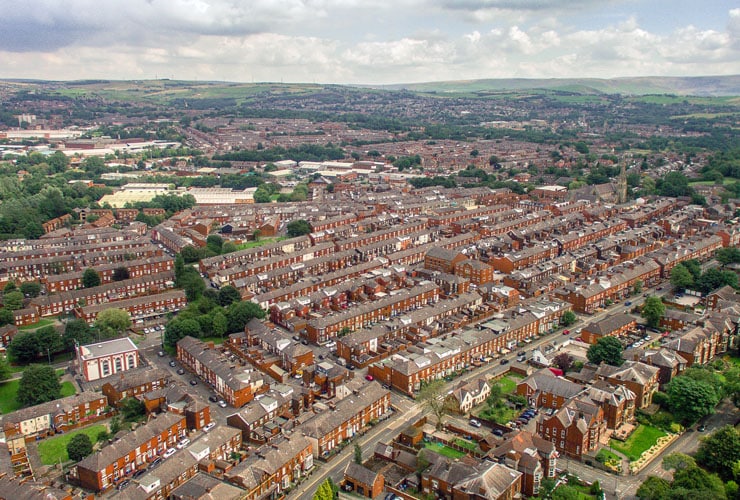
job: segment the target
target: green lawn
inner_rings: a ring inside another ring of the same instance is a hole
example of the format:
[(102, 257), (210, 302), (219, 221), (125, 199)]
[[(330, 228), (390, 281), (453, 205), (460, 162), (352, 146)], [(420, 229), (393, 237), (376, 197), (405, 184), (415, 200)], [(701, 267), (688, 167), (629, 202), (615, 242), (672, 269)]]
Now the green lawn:
[(613, 439), (610, 442), (611, 447), (627, 456), (630, 461), (634, 461), (638, 459), (644, 451), (656, 444), (658, 438), (667, 435), (667, 433), (655, 427), (644, 425), (639, 425), (629, 438), (624, 442)]
[(61, 383), (61, 393), (62, 397), (72, 396), (72, 395), (76, 394), (76, 389), (72, 382), (66, 381)]
[(496, 383), (501, 387), (503, 394), (509, 394), (515, 392), (518, 381), (514, 379), (509, 376), (505, 376)]
[(213, 336), (215, 337), (204, 337), (200, 339), (203, 342), (212, 342), (216, 345), (220, 345), (221, 344), (228, 339), (228, 336), (222, 337), (217, 337)]
[(54, 320), (53, 320), (47, 318), (43, 319), (42, 319), (38, 322), (30, 325), (26, 325), (18, 327), (18, 330), (34, 330), (45, 326), (52, 325), (54, 324)]
[(424, 446), (444, 456), (454, 459), (461, 458), (467, 454), (457, 450), (456, 450), (440, 443), (428, 443)]
[(564, 498), (582, 500), (595, 500), (597, 497), (588, 493), (588, 487), (580, 485), (562, 484), (555, 490), (559, 493), (554, 494), (552, 498)]
[(620, 457), (606, 448), (602, 448), (597, 454), (596, 458), (598, 462), (605, 463), (611, 461), (620, 462), (622, 457)]
[(489, 408), (487, 404), (480, 405), (477, 415), (484, 419), (492, 420), (500, 424), (504, 424), (515, 419), (518, 414), (518, 410), (509, 407), (504, 404), (493, 409)]
[(107, 430), (106, 426), (102, 424), (97, 424), (44, 440), (39, 442), (38, 449), (41, 460), (43, 464), (49, 465), (57, 463), (61, 460), (63, 463), (69, 460), (66, 448), (68, 442), (77, 434), (82, 433), (87, 434), (93, 444), (96, 442), (98, 434), (102, 431)]
[(16, 400), (16, 396), (19, 384), (19, 380), (14, 380), (0, 384), (0, 413), (5, 414), (18, 410), (21, 406)]
[(456, 445), (469, 450), (475, 450), (478, 446), (473, 442), (465, 439), (457, 438), (456, 437), (455, 442)]

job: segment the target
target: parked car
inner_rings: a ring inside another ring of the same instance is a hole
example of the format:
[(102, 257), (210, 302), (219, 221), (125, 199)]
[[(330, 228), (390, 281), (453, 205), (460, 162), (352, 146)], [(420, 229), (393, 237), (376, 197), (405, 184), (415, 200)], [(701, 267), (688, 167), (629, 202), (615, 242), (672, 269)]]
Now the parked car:
[(216, 422), (210, 422), (210, 423), (203, 427), (203, 431), (206, 432), (207, 432), (214, 428), (216, 424), (214, 423)]
[(219, 400), (218, 402), (218, 406), (222, 408), (226, 408), (228, 406), (226, 402), (223, 400)]
[(627, 301), (626, 303), (625, 301), (625, 306), (631, 306), (632, 304), (632, 302), (631, 301)]
[(568, 335), (570, 334), (570, 330), (566, 329), (563, 331), (563, 335)]
[(477, 420), (475, 419), (470, 419), (469, 424), (474, 427), (479, 428), (480, 428), (482, 424)]
[(702, 424), (698, 426), (697, 431), (700, 432), (704, 432), (706, 430), (706, 426), (703, 424)]
[(160, 457), (156, 457), (148, 466), (148, 468), (149, 470), (157, 468), (160, 464), (161, 465), (163, 459)]
[(132, 475), (132, 479), (136, 479), (142, 476), (147, 473), (147, 470), (145, 469), (139, 469)]
[(500, 363), (501, 365), (505, 365), (509, 363), (509, 360), (504, 358), (505, 359), (501, 359)]
[(208, 397), (208, 399), (210, 402), (217, 403), (219, 399), (216, 395), (212, 395)]
[(374, 379), (375, 378), (371, 375), (369, 374), (365, 376), (365, 379), (369, 381), (373, 381)]
[(501, 429), (494, 429), (492, 432), (495, 436), (502, 437), (504, 433), (503, 432)]
[(183, 368), (180, 368), (177, 370), (177, 374), (181, 375), (185, 374), (185, 370)]
[(168, 458), (175, 454), (177, 450), (174, 448), (168, 448), (163, 455), (163, 458)]
[(190, 385), (192, 386), (196, 386), (198, 383), (196, 379), (191, 379), (189, 382)]
[(126, 479), (122, 481), (116, 486), (117, 491), (118, 490), (122, 490), (129, 486), (130, 482), (130, 480), (128, 479)]
[(176, 362), (173, 360), (172, 359), (169, 363), (170, 368), (171, 367), (175, 367), (176, 366)]
[(190, 443), (190, 439), (188, 438), (182, 438), (176, 445), (177, 449), (182, 449), (189, 445)]
[(165, 356), (165, 352), (160, 350), (160, 352), (159, 350), (157, 354), (158, 356), (159, 357), (163, 357)]

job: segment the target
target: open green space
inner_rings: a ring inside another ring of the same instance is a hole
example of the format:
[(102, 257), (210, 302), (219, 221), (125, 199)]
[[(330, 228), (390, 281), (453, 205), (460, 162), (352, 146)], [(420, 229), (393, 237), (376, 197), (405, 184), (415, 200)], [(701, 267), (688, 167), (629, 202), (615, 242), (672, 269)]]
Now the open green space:
[(613, 439), (610, 442), (610, 446), (616, 450), (622, 452), (631, 461), (635, 461), (647, 450), (651, 447), (656, 444), (658, 438), (668, 435), (667, 433), (655, 427), (644, 425), (639, 425), (636, 429), (625, 442), (620, 441)]
[(510, 394), (514, 392), (519, 381), (511, 376), (510, 374), (495, 383), (500, 386), (503, 394)]
[(87, 434), (93, 444), (96, 442), (98, 434), (103, 431), (107, 430), (106, 426), (102, 424), (97, 424), (85, 428), (73, 431), (41, 441), (38, 446), (38, 450), (42, 463), (46, 465), (50, 465), (61, 462), (63, 463), (69, 460), (66, 447), (70, 440), (76, 435), (82, 433)]
[(32, 324), (18, 327), (18, 330), (24, 331), (25, 330), (33, 330), (54, 324), (54, 320), (45, 318), (39, 321), (39, 322)]
[(278, 241), (285, 238), (273, 237), (268, 238), (261, 238), (257, 240), (244, 243), (237, 246), (237, 250), (241, 250), (258, 247)]
[(466, 455), (466, 453), (456, 450), (445, 445), (441, 443), (428, 443), (424, 446), (442, 455), (453, 459), (460, 458)]
[(74, 384), (68, 381), (65, 381), (61, 383), (61, 393), (62, 397), (72, 396), (72, 395), (76, 394), (76, 390)]
[(16, 396), (19, 385), (19, 380), (12, 380), (0, 384), (0, 413), (5, 414), (15, 411), (21, 408), (21, 404), (16, 401)]
[(597, 461), (602, 463), (613, 462), (620, 462), (622, 458), (611, 451), (605, 448), (603, 448), (597, 453), (596, 457)]

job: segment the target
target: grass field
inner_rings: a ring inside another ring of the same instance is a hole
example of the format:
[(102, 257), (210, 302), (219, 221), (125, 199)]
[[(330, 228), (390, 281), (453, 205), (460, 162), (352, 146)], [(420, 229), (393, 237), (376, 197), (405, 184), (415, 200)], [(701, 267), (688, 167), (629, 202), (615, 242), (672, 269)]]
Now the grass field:
[(665, 432), (655, 427), (644, 425), (640, 425), (625, 442), (623, 442), (613, 439), (610, 442), (611, 447), (627, 456), (630, 461), (636, 461), (642, 454), (656, 443), (658, 438), (667, 435)]
[(21, 406), (16, 400), (16, 396), (19, 384), (19, 380), (13, 380), (0, 384), (0, 413), (5, 414), (12, 412), (20, 408)]
[(449, 447), (440, 443), (428, 443), (424, 446), (442, 455), (453, 459), (460, 458), (467, 454)]
[(510, 394), (514, 392), (519, 381), (509, 376), (505, 376), (496, 383), (501, 387), (503, 394)]
[(242, 250), (261, 246), (281, 240), (284, 238), (273, 237), (268, 238), (261, 238), (255, 241), (252, 241), (238, 245), (237, 246), (237, 250)]
[(106, 426), (102, 424), (97, 424), (92, 426), (77, 430), (51, 438), (39, 442), (38, 449), (42, 463), (48, 465), (54, 464), (60, 461), (63, 463), (69, 460), (66, 448), (67, 444), (76, 434), (82, 433), (87, 434), (93, 444), (96, 442), (98, 434), (102, 431), (107, 430)]
[(70, 382), (66, 381), (61, 383), (61, 393), (62, 397), (65, 397), (70, 396), (76, 394), (76, 390), (74, 385)]
[(18, 330), (22, 331), (27, 330), (34, 330), (45, 326), (52, 325), (54, 324), (54, 320), (48, 319), (41, 319), (40, 321), (34, 324), (28, 325), (26, 325), (18, 327)]

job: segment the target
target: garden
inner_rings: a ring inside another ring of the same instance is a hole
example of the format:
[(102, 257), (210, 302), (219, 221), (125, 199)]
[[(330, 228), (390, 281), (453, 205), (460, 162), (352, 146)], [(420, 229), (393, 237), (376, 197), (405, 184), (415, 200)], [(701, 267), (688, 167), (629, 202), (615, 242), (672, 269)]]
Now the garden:
[(516, 418), (518, 411), (516, 407), (517, 404), (521, 405), (526, 403), (521, 396), (515, 394), (516, 387), (518, 382), (521, 377), (518, 374), (511, 373), (496, 382), (491, 388), (491, 394), (484, 404), (479, 407), (475, 412), (476, 416), (482, 419), (497, 422), (495, 423), (504, 424)]
[[(17, 400), (17, 396), (20, 383), (20, 379), (16, 379), (0, 383), (0, 414), (7, 414), (17, 410), (24, 406)], [(60, 383), (61, 387), (60, 393), (62, 398), (76, 394), (76, 389), (72, 382), (65, 381)]]
[(442, 443), (438, 442), (428, 442), (430, 443), (425, 443), (425, 447), (442, 455), (452, 459), (457, 459), (466, 456), (466, 453), (459, 451), (447, 446)]
[(42, 463), (46, 465), (51, 465), (59, 462), (63, 463), (70, 460), (67, 451), (67, 445), (76, 434), (85, 434), (89, 437), (91, 442), (94, 443), (98, 440), (99, 435), (107, 431), (106, 425), (101, 424), (97, 424), (82, 429), (69, 432), (39, 442), (38, 447), (39, 455)]
[(621, 441), (614, 439), (610, 440), (610, 446), (614, 449), (622, 453), (631, 461), (637, 461), (644, 452), (648, 450), (657, 443), (659, 438), (667, 436), (666, 432), (656, 427), (640, 424), (634, 431), (625, 441)]

